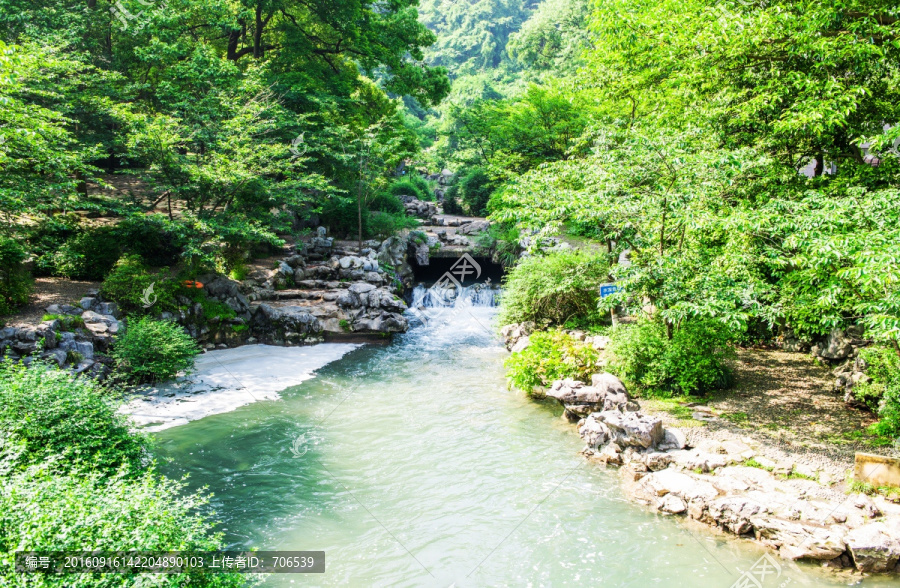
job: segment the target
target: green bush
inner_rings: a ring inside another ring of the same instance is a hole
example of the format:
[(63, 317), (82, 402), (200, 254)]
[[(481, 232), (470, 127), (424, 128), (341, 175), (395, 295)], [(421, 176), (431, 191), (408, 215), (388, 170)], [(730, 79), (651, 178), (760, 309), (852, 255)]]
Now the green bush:
[(75, 315), (53, 314), (43, 314), (42, 321), (46, 322), (55, 320), (59, 322), (59, 329), (62, 331), (71, 331), (77, 328), (83, 328), (85, 325), (84, 321), (81, 316)]
[(199, 511), (207, 509), (208, 496), (187, 492), (185, 483), (168, 480), (150, 471), (135, 478), (120, 474), (109, 478), (90, 472), (74, 472), (68, 476), (58, 476), (48, 468), (33, 468), (4, 478), (0, 498), (0, 585), (72, 588), (88, 588), (130, 586), (162, 587), (185, 586), (244, 587), (246, 575), (232, 574), (185, 573), (176, 575), (115, 573), (105, 574), (38, 574), (24, 576), (15, 572), (14, 560), (16, 551), (118, 551), (135, 550), (158, 551), (208, 551), (222, 548), (221, 536), (212, 531), (212, 526)]
[(171, 266), (178, 262), (185, 240), (182, 236), (182, 227), (162, 214), (135, 214), (124, 219), (115, 227), (114, 231), (126, 250), (131, 254), (138, 255), (148, 264), (152, 267)]
[(474, 167), (458, 179), (458, 187), (453, 196), (465, 213), (474, 216), (487, 216), (487, 205), (495, 187), (494, 183), (484, 169), (479, 167)]
[(405, 215), (405, 206), (396, 195), (387, 192), (383, 192), (375, 195), (369, 202), (369, 209), (374, 212), (383, 212), (398, 215)]
[(686, 395), (730, 387), (732, 380), (732, 375), (726, 361), (735, 355), (730, 345), (731, 335), (725, 326), (714, 320), (695, 320), (686, 322), (673, 331), (672, 338), (668, 338), (665, 326), (660, 320), (641, 320), (635, 325), (621, 325), (611, 330), (611, 338), (609, 371), (620, 377), (629, 386), (637, 389), (650, 396), (670, 396), (674, 394)]
[(607, 280), (608, 262), (601, 254), (572, 250), (525, 258), (506, 275), (501, 303), (500, 320), (502, 325), (527, 321), (532, 321), (540, 325), (562, 325), (572, 318), (599, 320), (597, 305), (599, 294), (599, 284)]
[(382, 212), (373, 212), (370, 216), (369, 228), (370, 236), (380, 239), (384, 239), (394, 235), (403, 229), (411, 229), (420, 226), (420, 223), (415, 219), (404, 214), (399, 215)]
[(26, 257), (25, 251), (17, 242), (12, 239), (0, 236), (0, 316), (10, 314), (18, 308), (28, 302), (32, 287), (32, 280), (22, 264)]
[(387, 191), (396, 196), (400, 196), (404, 195), (411, 196), (423, 201), (433, 201), (434, 197), (432, 188), (428, 181), (417, 174), (413, 174), (396, 180), (390, 184)]
[(193, 367), (195, 358), (200, 351), (199, 347), (183, 328), (174, 322), (156, 320), (149, 317), (129, 320), (125, 333), (119, 336), (113, 347), (111, 355), (117, 362), (119, 371), (129, 380), (135, 382), (156, 382), (170, 379), (181, 371), (187, 371)]
[[(143, 314), (150, 310), (154, 312), (173, 308), (175, 304), (174, 294), (178, 288), (178, 283), (163, 275), (150, 272), (140, 256), (130, 254), (122, 257), (110, 271), (101, 285), (101, 292), (104, 298), (116, 302), (126, 314)], [(148, 302), (152, 305), (147, 307)]]
[(104, 227), (82, 232), (65, 242), (51, 257), (53, 273), (67, 278), (100, 281), (113, 267), (123, 251), (123, 244), (113, 227)]
[(28, 250), (35, 256), (34, 269), (36, 275), (51, 275), (56, 272), (54, 260), (54, 254), (62, 247), (65, 242), (79, 233), (81, 217), (72, 213), (44, 217), (34, 224), (26, 227), (25, 240)]
[(513, 227), (509, 228), (493, 223), (488, 230), (474, 236), (474, 250), (476, 254), (490, 256), (495, 262), (507, 267), (511, 267), (517, 262), (521, 249), (519, 245), (519, 231)]
[(117, 406), (106, 391), (93, 379), (73, 376), (67, 372), (36, 361), (30, 368), (4, 361), (0, 366), (0, 433), (17, 438), (22, 450), (20, 461), (24, 466), (55, 459), (58, 468), (81, 467), (97, 468), (111, 473), (124, 464), (133, 469), (139, 469), (146, 456), (144, 437), (132, 432), (125, 417), (117, 412)]
[(459, 184), (455, 181), (449, 185), (445, 191), (443, 199), (443, 211), (445, 214), (460, 215), (465, 214), (459, 200)]
[(524, 351), (513, 353), (505, 362), (507, 378), (512, 385), (531, 394), (538, 387), (548, 387), (553, 380), (571, 378), (587, 382), (591, 382), (591, 377), (597, 370), (598, 352), (590, 346), (585, 345), (574, 338), (561, 331), (534, 332), (529, 338), (530, 344)]
[(880, 420), (871, 426), (870, 431), (876, 434), (896, 437), (900, 436), (900, 357), (894, 349), (886, 347), (872, 347), (861, 349), (859, 353), (860, 362), (864, 362), (866, 375), (871, 379), (867, 381), (860, 381), (853, 387), (853, 392), (857, 399), (865, 404), (879, 415)]
[[(322, 225), (327, 226), (331, 234), (341, 238), (355, 238), (358, 233), (358, 217), (357, 202), (351, 199), (341, 198), (332, 198), (323, 206), (320, 216)], [(363, 230), (364, 236), (369, 235), (369, 211), (363, 208)]]

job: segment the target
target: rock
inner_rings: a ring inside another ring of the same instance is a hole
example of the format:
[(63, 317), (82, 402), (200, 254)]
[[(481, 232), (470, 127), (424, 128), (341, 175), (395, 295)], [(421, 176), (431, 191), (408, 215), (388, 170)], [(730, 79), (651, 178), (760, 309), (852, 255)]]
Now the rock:
[(602, 422), (609, 428), (612, 440), (621, 446), (647, 448), (653, 447), (659, 444), (663, 437), (662, 420), (652, 416), (646, 416), (636, 412), (623, 413), (616, 410), (606, 410), (599, 413), (595, 413), (588, 417)]
[(252, 316), (251, 326), (256, 337), (262, 342), (272, 344), (283, 344), (288, 332), (297, 333), (304, 336), (318, 334), (322, 329), (321, 325), (316, 317), (306, 308), (290, 306), (276, 308), (266, 304), (259, 304)]
[(94, 305), (96, 312), (102, 315), (108, 315), (114, 318), (118, 318), (118, 308), (115, 302), (103, 302)]
[(66, 363), (67, 357), (67, 353), (60, 349), (55, 349), (45, 352), (40, 356), (44, 359), (51, 359), (57, 363), (58, 367), (62, 367)]
[(94, 304), (96, 303), (97, 299), (93, 297), (83, 297), (79, 303), (82, 309), (87, 310), (91, 310)]
[(659, 471), (667, 468), (673, 461), (672, 457), (668, 453), (660, 452), (652, 452), (641, 455), (641, 460), (647, 467), (651, 471)]
[(818, 356), (831, 361), (843, 360), (850, 356), (853, 352), (853, 348), (851, 342), (846, 336), (843, 330), (839, 329), (833, 329), (822, 344), (818, 347)]
[(709, 501), (718, 497), (718, 490), (709, 483), (695, 479), (691, 476), (670, 468), (650, 474), (641, 480), (641, 489), (650, 496), (661, 497), (672, 493), (687, 502), (694, 500)]
[(490, 228), (490, 222), (486, 221), (474, 221), (461, 225), (457, 230), (457, 234), (470, 235), (486, 231)]
[(866, 524), (849, 532), (846, 538), (846, 544), (859, 571), (865, 573), (878, 573), (892, 571), (900, 558), (900, 543), (889, 535), (886, 526), (880, 522)]
[(616, 378), (610, 374), (595, 374), (591, 380), (597, 384), (588, 387), (580, 381), (568, 379), (564, 380), (555, 380), (546, 395), (559, 401), (570, 415), (583, 417), (595, 412), (616, 410), (623, 411), (636, 411), (638, 407), (629, 397), (622, 383)]
[(779, 554), (786, 559), (794, 560), (799, 559), (831, 560), (841, 555), (845, 549), (845, 541), (847, 536), (843, 528), (836, 526), (828, 527), (787, 520), (769, 516), (759, 516), (750, 518), (750, 523), (754, 529), (756, 538), (762, 540), (771, 545), (779, 548)]
[(526, 336), (519, 339), (513, 346), (510, 350), (513, 353), (517, 353), (522, 351), (526, 349), (530, 344), (530, 337)]
[(716, 499), (708, 504), (706, 511), (707, 522), (712, 522), (733, 533), (739, 535), (747, 533), (753, 530), (750, 518), (765, 511), (765, 507), (748, 496), (724, 496)]
[(685, 433), (679, 429), (675, 428), (665, 428), (662, 441), (659, 445), (659, 449), (663, 451), (684, 449), (687, 443), (687, 439)]
[(686, 512), (687, 506), (683, 500), (680, 497), (673, 494), (666, 494), (660, 503), (659, 508), (660, 511), (672, 514), (680, 514)]
[(516, 323), (507, 325), (501, 328), (500, 334), (508, 350), (511, 350), (521, 338), (530, 336), (536, 329), (536, 324), (532, 322), (525, 322), (521, 323)]
[(869, 518), (873, 518), (881, 516), (882, 512), (875, 504), (869, 496), (861, 493), (857, 493), (850, 497), (851, 502), (854, 507), (863, 511), (864, 515)]

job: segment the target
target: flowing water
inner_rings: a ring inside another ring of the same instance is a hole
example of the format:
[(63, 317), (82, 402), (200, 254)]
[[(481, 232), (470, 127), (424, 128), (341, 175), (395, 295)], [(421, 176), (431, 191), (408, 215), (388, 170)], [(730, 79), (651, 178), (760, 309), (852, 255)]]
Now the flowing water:
[[(157, 433), (164, 472), (173, 477), (189, 474), (192, 487), (208, 486), (229, 547), (239, 549), (326, 551), (326, 574), (283, 574), (266, 577), (265, 586), (685, 586), (692, 587), (846, 585), (811, 567), (784, 563), (757, 584), (742, 575), (766, 552), (760, 547), (687, 525), (682, 519), (656, 515), (628, 502), (621, 493), (616, 471), (585, 462), (579, 455), (580, 439), (555, 406), (536, 403), (506, 388), (502, 364), (507, 352), (492, 334), (493, 292), (480, 292), (475, 300), (433, 302), (419, 289), (415, 303), (447, 306), (385, 347), (361, 347), (318, 371), (317, 377), (283, 391), (279, 400), (264, 400)], [(866, 580), (865, 586), (897, 585)], [(278, 368), (290, 375), (290, 360)]]

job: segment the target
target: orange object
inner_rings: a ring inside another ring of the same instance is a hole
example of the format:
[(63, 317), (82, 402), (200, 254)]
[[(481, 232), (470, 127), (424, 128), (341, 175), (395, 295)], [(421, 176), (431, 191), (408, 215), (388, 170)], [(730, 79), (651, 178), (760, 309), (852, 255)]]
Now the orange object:
[(188, 288), (195, 288), (199, 289), (203, 288), (203, 284), (201, 282), (195, 281), (187, 280), (183, 282), (183, 285)]

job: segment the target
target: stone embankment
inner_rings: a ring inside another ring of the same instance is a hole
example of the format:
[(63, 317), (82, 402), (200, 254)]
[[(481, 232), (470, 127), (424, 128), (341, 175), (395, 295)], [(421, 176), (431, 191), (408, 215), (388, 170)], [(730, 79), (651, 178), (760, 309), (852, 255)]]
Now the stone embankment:
[[(662, 417), (644, 413), (615, 376), (602, 372), (593, 375), (591, 383), (569, 380), (554, 381), (545, 395), (558, 401), (586, 444), (582, 454), (600, 465), (619, 466), (626, 494), (635, 501), (663, 514), (687, 517), (736, 536), (759, 542), (776, 551), (784, 559), (813, 562), (830, 569), (867, 573), (900, 573), (900, 505), (882, 496), (848, 492), (840, 475), (846, 468), (797, 460), (761, 445), (749, 437), (728, 435), (721, 439), (706, 438), (692, 429), (690, 436), (678, 428), (664, 426)], [(506, 326), (502, 332), (509, 349), (524, 349), (533, 326), (524, 324)], [(606, 338), (595, 338), (587, 342), (598, 348), (605, 348)], [(780, 453), (778, 461), (769, 457)]]
[[(406, 259), (408, 245), (405, 238), (392, 237), (384, 241), (366, 241), (361, 251), (339, 247), (320, 229), (308, 243), (300, 243), (292, 253), (262, 275), (239, 282), (217, 274), (199, 276), (206, 298), (228, 307), (233, 315), (227, 318), (206, 315), (204, 304), (183, 296), (176, 297), (177, 309), (160, 311), (158, 318), (178, 322), (205, 349), (236, 347), (243, 344), (300, 345), (332, 340), (380, 341), (409, 328), (403, 312), (408, 308), (400, 295), (412, 282), (412, 271)], [(47, 306), (48, 319), (37, 326), (0, 328), (0, 356), (28, 363), (38, 356), (66, 367), (74, 373), (87, 373), (101, 378), (108, 373), (111, 361), (104, 354), (127, 323), (114, 302), (104, 301), (100, 291), (92, 290), (90, 295), (72, 303)]]

